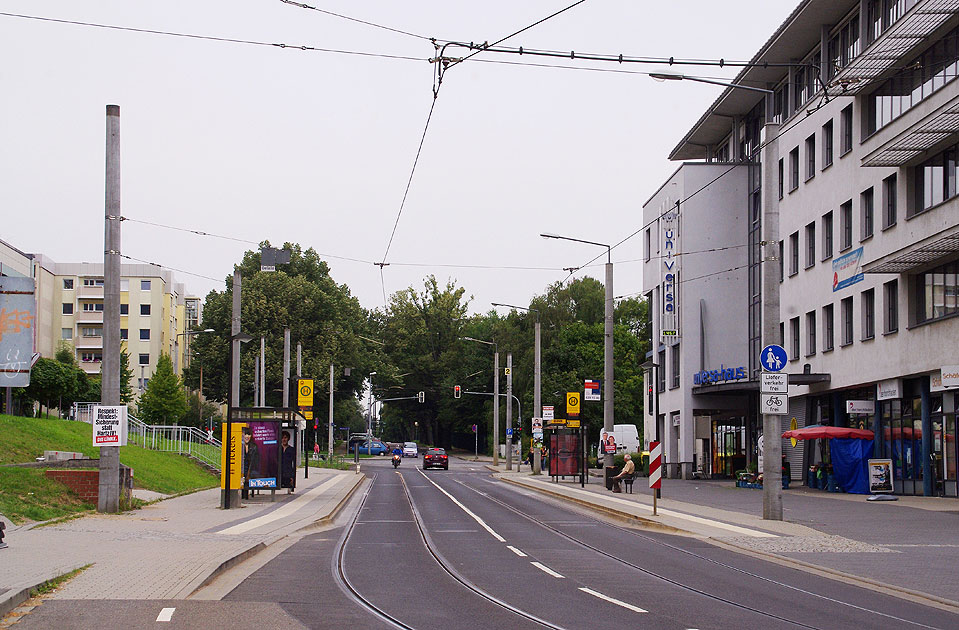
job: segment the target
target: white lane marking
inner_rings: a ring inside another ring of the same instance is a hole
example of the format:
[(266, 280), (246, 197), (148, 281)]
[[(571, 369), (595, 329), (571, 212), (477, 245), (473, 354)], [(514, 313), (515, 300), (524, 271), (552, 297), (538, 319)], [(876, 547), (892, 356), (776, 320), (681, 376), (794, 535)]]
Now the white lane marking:
[(505, 539), (496, 532), (490, 527), (477, 515), (476, 515), (449, 493), (434, 482), (421, 471), (417, 470), (425, 479), (449, 498), (453, 502), (476, 521), (481, 526), (500, 542), (505, 542)]
[(158, 622), (167, 622), (171, 621), (172, 616), (176, 608), (170, 608), (168, 607), (161, 610), (156, 620)]
[(228, 535), (241, 534), (261, 526), (285, 517), (297, 511), (316, 496), (339, 483), (340, 477), (336, 476), (318, 486), (311, 489), (298, 497), (267, 514), (219, 531), (218, 534)]
[(556, 572), (542, 564), (534, 561), (530, 563), (537, 568), (550, 575), (557, 578), (564, 578), (564, 576)]
[(527, 557), (527, 554), (526, 554), (512, 545), (507, 545), (507, 548), (520, 557)]
[(593, 590), (586, 587), (580, 587), (579, 590), (592, 595), (598, 598), (620, 606), (638, 613), (646, 613), (649, 611), (608, 596)]

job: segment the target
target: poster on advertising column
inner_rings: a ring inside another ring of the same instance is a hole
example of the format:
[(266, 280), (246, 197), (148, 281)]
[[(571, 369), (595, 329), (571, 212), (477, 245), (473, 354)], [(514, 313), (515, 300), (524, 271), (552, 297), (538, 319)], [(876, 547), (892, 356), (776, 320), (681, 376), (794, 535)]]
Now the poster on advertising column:
[(247, 425), (250, 430), (249, 434), (244, 436), (244, 472), (248, 475), (249, 489), (273, 489), (278, 488), (278, 447), (280, 426), (279, 422), (251, 422)]

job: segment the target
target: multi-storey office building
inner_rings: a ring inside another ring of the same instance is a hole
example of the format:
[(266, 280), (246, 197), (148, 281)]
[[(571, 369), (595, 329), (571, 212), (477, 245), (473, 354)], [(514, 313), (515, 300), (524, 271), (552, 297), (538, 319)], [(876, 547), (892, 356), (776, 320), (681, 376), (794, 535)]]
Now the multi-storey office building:
[[(779, 339), (789, 353), (789, 414), (783, 417), (783, 428), (817, 423), (870, 428), (875, 431), (875, 456), (893, 458), (895, 489), (901, 493), (957, 495), (957, 397), (953, 389), (943, 386), (941, 370), (959, 363), (953, 349), (959, 333), (959, 205), (956, 183), (959, 105), (959, 3), (949, 0), (804, 1), (799, 5), (734, 82), (739, 85), (764, 88), (768, 93), (730, 87), (718, 98), (669, 155), (684, 164), (644, 207), (647, 261), (643, 273), (651, 305), (654, 350), (648, 377), (656, 389), (646, 416), (646, 439), (663, 438), (667, 475), (727, 475), (754, 460), (759, 432), (758, 397), (762, 320), (778, 310)], [(812, 445), (783, 443), (795, 479), (802, 479), (805, 467), (822, 456)], [(762, 274), (774, 274), (780, 281), (779, 300), (762, 295)], [(763, 260), (763, 233), (781, 252)]]

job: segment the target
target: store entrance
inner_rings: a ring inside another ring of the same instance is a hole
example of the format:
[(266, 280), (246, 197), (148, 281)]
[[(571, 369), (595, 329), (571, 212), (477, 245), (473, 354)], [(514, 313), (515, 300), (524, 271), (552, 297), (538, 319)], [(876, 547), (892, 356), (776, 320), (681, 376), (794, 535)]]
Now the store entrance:
[(734, 478), (736, 471), (746, 469), (746, 452), (747, 446), (745, 417), (739, 416), (713, 416), (711, 424), (711, 462), (711, 478)]

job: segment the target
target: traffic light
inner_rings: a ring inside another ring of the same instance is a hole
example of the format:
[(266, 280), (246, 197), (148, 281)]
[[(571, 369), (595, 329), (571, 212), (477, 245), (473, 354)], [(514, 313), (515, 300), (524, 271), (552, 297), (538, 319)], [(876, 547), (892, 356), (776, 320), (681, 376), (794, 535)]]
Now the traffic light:
[(419, 403), (424, 403), (425, 401), (425, 392), (421, 391), (419, 393), (418, 391), (417, 399)]
[(461, 397), (461, 386), (459, 385), (455, 385), (454, 388), (454, 398), (458, 398), (457, 399)]

